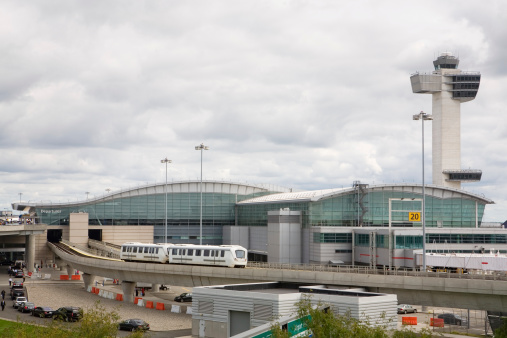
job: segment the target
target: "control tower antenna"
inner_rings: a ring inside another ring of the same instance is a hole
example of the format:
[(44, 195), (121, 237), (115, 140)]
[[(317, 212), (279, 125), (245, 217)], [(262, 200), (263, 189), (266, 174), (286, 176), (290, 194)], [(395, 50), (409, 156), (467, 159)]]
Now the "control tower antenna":
[(479, 88), (481, 76), (480, 72), (464, 72), (458, 69), (459, 59), (450, 52), (443, 52), (433, 62), (435, 70), (430, 73), (415, 73), (410, 77), (413, 93), (432, 94), (432, 113), (433, 117), (432, 134), (432, 172), (433, 184), (457, 189), (461, 189), (461, 182), (473, 182), (480, 181), (482, 174), (481, 170), (461, 170), (460, 113), (460, 104), (475, 99)]

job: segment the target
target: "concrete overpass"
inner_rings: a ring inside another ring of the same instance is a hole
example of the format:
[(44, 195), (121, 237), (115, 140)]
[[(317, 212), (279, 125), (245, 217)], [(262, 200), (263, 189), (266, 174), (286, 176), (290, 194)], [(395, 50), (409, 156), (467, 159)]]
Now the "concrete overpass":
[(47, 226), (42, 224), (16, 224), (12, 225), (8, 225), (0, 226), (0, 236), (25, 236), (25, 260), (26, 266), (29, 271), (34, 271), (35, 239), (34, 235), (38, 234), (42, 234), (47, 228)]
[(238, 269), (215, 267), (125, 262), (111, 259), (107, 260), (78, 256), (64, 252), (49, 243), (53, 252), (69, 265), (69, 274), (74, 268), (84, 272), (85, 286), (92, 284), (97, 275), (121, 280), (125, 299), (131, 301), (136, 282), (185, 286), (191, 287), (213, 285), (273, 281), (308, 283), (313, 285), (318, 284), (363, 287), (373, 292), (397, 294), (399, 303), (404, 303), (443, 307), (497, 311), (501, 311), (507, 309), (507, 275), (460, 275), (407, 272), (398, 275), (383, 271), (362, 269), (344, 269), (340, 267), (326, 267), (316, 268), (322, 271), (304, 269), (303, 265), (286, 265), (286, 269), (281, 265), (275, 266), (251, 264), (248, 268)]

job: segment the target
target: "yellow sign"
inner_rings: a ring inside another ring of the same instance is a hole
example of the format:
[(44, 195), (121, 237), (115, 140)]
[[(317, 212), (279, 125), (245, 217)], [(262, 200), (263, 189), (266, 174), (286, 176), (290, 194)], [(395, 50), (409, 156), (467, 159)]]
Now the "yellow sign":
[(409, 221), (412, 222), (421, 222), (421, 213), (419, 212), (410, 212), (408, 213), (409, 217)]

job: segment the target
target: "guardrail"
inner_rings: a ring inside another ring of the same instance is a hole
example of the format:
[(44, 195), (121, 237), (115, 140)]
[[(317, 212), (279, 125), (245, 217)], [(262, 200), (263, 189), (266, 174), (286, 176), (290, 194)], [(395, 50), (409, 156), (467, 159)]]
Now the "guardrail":
[(360, 266), (342, 265), (334, 266), (315, 264), (273, 263), (253, 262), (248, 262), (248, 268), (284, 269), (288, 270), (326, 272), (351, 273), (356, 274), (379, 275), (387, 275), (413, 277), (451, 278), (462, 279), (498, 280), (502, 280), (507, 281), (507, 271), (488, 271), (488, 273), (473, 273), (463, 274), (447, 272), (441, 272), (417, 271), (393, 268), (390, 270), (386, 267), (382, 268), (378, 268), (367, 266)]

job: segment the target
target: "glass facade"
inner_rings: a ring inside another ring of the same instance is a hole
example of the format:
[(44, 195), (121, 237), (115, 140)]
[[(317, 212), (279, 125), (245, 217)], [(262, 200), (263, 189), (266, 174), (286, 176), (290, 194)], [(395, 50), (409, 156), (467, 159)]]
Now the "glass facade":
[[(422, 202), (413, 200), (422, 198), (421, 194), (398, 191), (387, 190), (368, 192), (362, 201), (363, 207), (358, 203), (357, 193), (351, 192), (346, 194), (313, 202), (285, 203), (238, 204), (238, 225), (245, 226), (267, 226), (267, 212), (289, 207), (291, 211), (302, 211), (303, 227), (316, 226), (359, 226), (358, 220), (362, 217), (363, 226), (389, 227), (389, 199), (405, 199), (403, 200), (391, 200), (391, 212), (392, 226), (403, 227), (422, 227), (421, 222), (408, 222), (408, 212), (421, 212)], [(480, 225), (484, 213), (485, 203), (476, 203), (472, 198), (461, 197), (442, 199), (427, 195), (425, 212), (426, 222), (426, 227), (476, 227), (476, 205), (477, 207), (477, 218)]]
[(352, 234), (350, 233), (314, 233), (314, 243), (352, 243)]
[(423, 247), (423, 243), (422, 236), (395, 236), (395, 248), (398, 249), (422, 249)]
[(442, 244), (440, 243), (455, 244), (507, 244), (507, 234), (426, 234), (427, 242), (425, 243), (435, 243)]
[[(98, 200), (66, 205), (54, 205), (36, 206), (35, 210), (42, 223), (50, 225), (69, 225), (70, 213), (85, 212), (89, 214), (89, 224), (105, 226), (113, 225), (118, 226), (154, 226), (154, 243), (164, 242), (166, 209), (166, 197), (165, 193), (139, 194), (134, 190), (133, 196)], [(249, 194), (245, 193), (203, 192), (202, 197), (202, 210), (203, 244), (222, 244), (222, 226), (235, 225), (235, 205), (239, 201), (273, 193), (265, 189), (248, 187), (232, 187), (227, 186), (216, 188), (217, 190), (256, 191)], [(167, 192), (167, 241), (173, 243), (198, 243), (200, 231), (200, 206), (201, 196), (200, 192)]]

